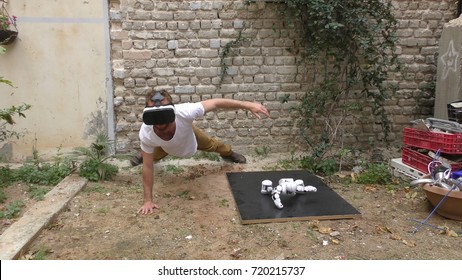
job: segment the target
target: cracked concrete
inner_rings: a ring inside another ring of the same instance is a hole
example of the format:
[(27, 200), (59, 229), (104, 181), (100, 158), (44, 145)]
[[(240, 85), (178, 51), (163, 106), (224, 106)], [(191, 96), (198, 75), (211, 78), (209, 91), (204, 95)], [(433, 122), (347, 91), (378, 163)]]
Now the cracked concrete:
[(17, 259), (21, 253), (39, 234), (42, 229), (49, 225), (58, 214), (65, 208), (68, 203), (86, 184), (88, 180), (73, 174), (64, 179), (49, 192), (45, 195), (44, 200), (37, 202), (17, 221), (8, 228), (0, 237), (0, 260), (8, 260)]

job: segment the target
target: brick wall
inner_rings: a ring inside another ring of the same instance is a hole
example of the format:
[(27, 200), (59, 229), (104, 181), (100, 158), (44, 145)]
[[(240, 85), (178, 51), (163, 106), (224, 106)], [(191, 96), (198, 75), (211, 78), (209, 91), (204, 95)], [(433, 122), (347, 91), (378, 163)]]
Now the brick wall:
[[(298, 33), (285, 27), (275, 8), (277, 4), (262, 1), (246, 6), (243, 1), (158, 1), (110, 0), (112, 58), (117, 144), (117, 151), (131, 151), (139, 148), (138, 133), (147, 90), (164, 88), (172, 92), (175, 102), (191, 102), (220, 97), (262, 102), (269, 108), (271, 117), (258, 121), (245, 111), (228, 111), (209, 113), (195, 123), (211, 135), (231, 144), (241, 151), (253, 151), (257, 146), (270, 148), (272, 152), (287, 152), (297, 147), (300, 139), (297, 127), (297, 115), (290, 110), (312, 83), (312, 75), (296, 54)], [(455, 18), (457, 2), (453, 1), (430, 0), (416, 1), (399, 0), (394, 2), (396, 17), (399, 21), (399, 54), (407, 69), (405, 74), (391, 77), (389, 82), (399, 85), (400, 91), (385, 104), (393, 124), (391, 138), (397, 144), (401, 144), (402, 128), (414, 119), (433, 115), (434, 93), (431, 89), (435, 79), (438, 42), (444, 23)], [(371, 110), (366, 108), (361, 115), (347, 120), (342, 128), (346, 131), (344, 142), (348, 145), (365, 148), (383, 138), (380, 124), (370, 115)], [(225, 61), (229, 68), (221, 83), (221, 62), (220, 55), (227, 45), (238, 37), (240, 31), (242, 36), (240, 47), (232, 48)], [(282, 103), (281, 98), (288, 96), (288, 103)], [(315, 124), (323, 126), (322, 120), (315, 120)], [(314, 132), (320, 127), (313, 127)]]

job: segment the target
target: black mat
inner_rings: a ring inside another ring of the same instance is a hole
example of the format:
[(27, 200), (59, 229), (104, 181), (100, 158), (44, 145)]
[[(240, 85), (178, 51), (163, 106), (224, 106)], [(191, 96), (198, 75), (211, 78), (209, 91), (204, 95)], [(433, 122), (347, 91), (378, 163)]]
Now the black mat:
[[(288, 170), (286, 171), (236, 172), (227, 173), (227, 177), (238, 209), (241, 217), (242, 224), (277, 222), (293, 220), (316, 220), (339, 219), (349, 219), (361, 216), (358, 211), (324, 183), (321, 179), (304, 170)], [(292, 197), (281, 196), (281, 200), (284, 208), (279, 210), (274, 204), (270, 194), (261, 194), (261, 182), (266, 179), (273, 181), (273, 186), (277, 186), (280, 178), (287, 178), (300, 179), (304, 181), (305, 185), (311, 185), (317, 187), (317, 192), (302, 194), (298, 194)]]

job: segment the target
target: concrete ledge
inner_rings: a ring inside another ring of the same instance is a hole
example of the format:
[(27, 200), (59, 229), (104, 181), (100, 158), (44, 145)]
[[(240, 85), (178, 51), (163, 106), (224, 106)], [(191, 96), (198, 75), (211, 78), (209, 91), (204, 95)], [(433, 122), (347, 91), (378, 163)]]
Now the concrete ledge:
[(45, 195), (44, 200), (38, 202), (31, 208), (17, 221), (8, 228), (0, 237), (0, 260), (8, 260), (17, 259), (21, 253), (38, 235), (42, 229), (49, 225), (58, 214), (66, 207), (68, 203), (86, 184), (88, 180), (77, 175), (73, 174), (64, 179), (49, 192)]

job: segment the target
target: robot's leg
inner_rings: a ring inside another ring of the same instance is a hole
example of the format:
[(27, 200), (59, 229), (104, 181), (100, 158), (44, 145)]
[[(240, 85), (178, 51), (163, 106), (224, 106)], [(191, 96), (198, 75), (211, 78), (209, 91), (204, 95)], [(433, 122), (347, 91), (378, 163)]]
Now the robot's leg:
[(275, 192), (272, 194), (272, 198), (274, 203), (277, 208), (282, 209), (283, 207), (283, 205), (282, 205), (279, 193)]

